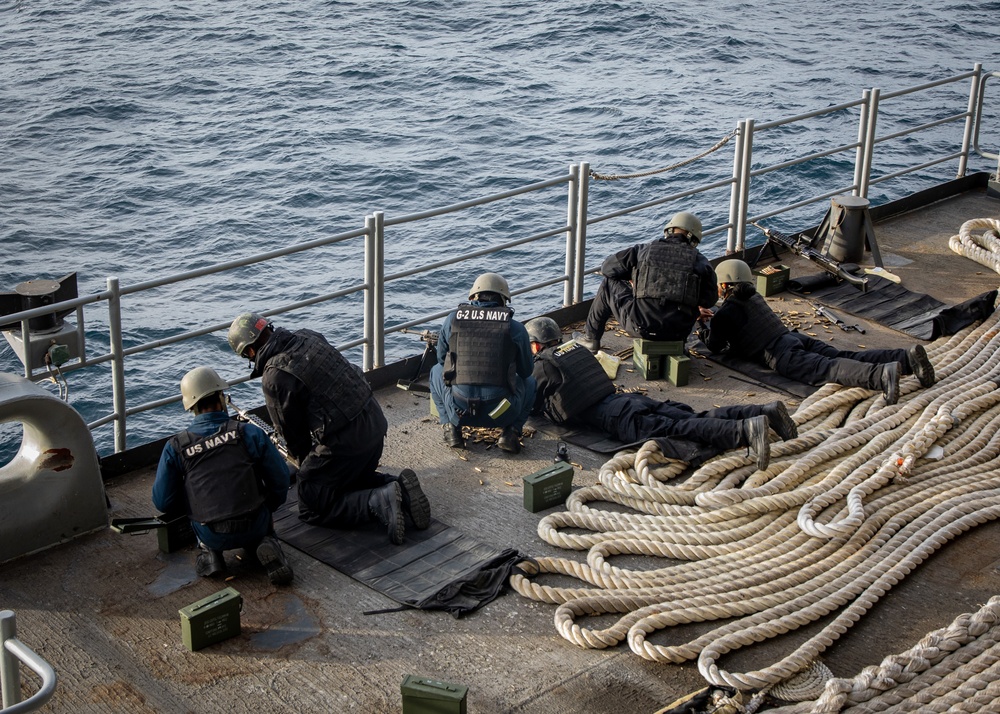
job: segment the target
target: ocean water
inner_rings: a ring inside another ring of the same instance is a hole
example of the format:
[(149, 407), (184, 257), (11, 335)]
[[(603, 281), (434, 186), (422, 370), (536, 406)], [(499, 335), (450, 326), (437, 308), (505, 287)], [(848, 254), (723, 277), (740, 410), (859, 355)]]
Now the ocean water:
[[(627, 173), (670, 165), (707, 149), (747, 116), (766, 122), (858, 98), (864, 88), (900, 89), (971, 70), (975, 62), (1000, 71), (1000, 47), (994, 33), (1000, 2), (745, 2), (597, 2), (486, 0), (213, 2), (0, 0), (0, 291), (32, 278), (55, 278), (77, 270), (81, 295), (102, 291), (109, 275), (129, 284), (356, 228), (376, 209), (396, 217), (556, 177), (581, 160), (600, 173)], [(290, 302), (361, 281), (357, 243), (171, 289), (125, 304), (126, 346), (160, 338), (212, 321), (225, 322), (244, 308)], [(387, 273), (521, 236), (565, 220), (563, 190), (522, 205), (405, 227), (387, 233)], [(200, 363), (213, 363), (226, 375), (243, 374), (244, 366), (218, 337), (128, 360), (129, 404), (172, 395), (182, 373)], [(390, 323), (457, 302), (474, 275), (498, 265), (473, 262), (403, 283), (388, 301)], [(591, 187), (592, 213), (648, 200), (732, 164), (728, 146), (708, 163), (640, 182)], [(319, 328), (337, 343), (360, 333), (360, 300), (347, 298), (336, 305), (289, 314), (279, 324)], [(654, 235), (677, 206), (664, 207), (590, 234), (591, 259)], [(515, 286), (547, 269), (562, 269), (561, 238), (552, 242), (505, 252), (501, 269)], [(89, 421), (109, 410), (107, 378), (70, 374), (71, 401)], [(131, 446), (186, 421), (180, 407), (129, 421)], [(822, 166), (772, 189), (787, 200), (827, 180)], [(528, 315), (558, 305), (561, 289), (515, 305)], [(725, 221), (726, 202), (687, 205), (715, 225)], [(14, 353), (0, 341), (0, 370), (22, 372)], [(88, 317), (88, 340), (102, 349), (102, 316)], [(390, 358), (418, 352), (421, 345), (405, 339), (390, 344)], [(817, 136), (788, 133), (782, 140), (803, 153)], [(897, 120), (916, 123), (932, 107), (916, 105)], [(94, 432), (103, 453), (111, 447), (109, 427)], [(887, 157), (907, 166), (906, 144)], [(962, 110), (968, 85), (950, 89)], [(944, 147), (957, 145), (956, 128), (939, 138)], [(989, 171), (996, 164), (982, 160), (969, 168)], [(722, 252), (717, 236), (705, 252)], [(950, 178), (952, 164), (932, 175)]]

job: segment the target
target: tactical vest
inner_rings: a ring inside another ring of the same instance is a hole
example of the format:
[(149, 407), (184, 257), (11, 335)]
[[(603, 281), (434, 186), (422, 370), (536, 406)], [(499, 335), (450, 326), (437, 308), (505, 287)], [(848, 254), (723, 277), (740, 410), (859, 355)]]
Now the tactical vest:
[(314, 443), (324, 443), (326, 436), (342, 429), (359, 415), (372, 396), (371, 388), (361, 372), (319, 334), (310, 330), (302, 329), (294, 332), (280, 352), (269, 359), (265, 368), (275, 368), (289, 373), (304, 383), (310, 392), (309, 405), (309, 426)]
[(445, 379), (448, 384), (459, 385), (485, 385), (501, 387), (514, 391), (516, 369), (515, 358), (515, 348), (510, 332), (513, 310), (505, 306), (477, 306), (469, 304), (461, 304), (456, 311), (451, 324), (449, 364), (445, 364)]
[(182, 463), (184, 474), (184, 484), (191, 518), (201, 523), (211, 523), (254, 512), (264, 504), (253, 460), (244, 445), (244, 424), (230, 418), (216, 433), (202, 437), (190, 431), (184, 431), (172, 437), (171, 442)]
[(694, 269), (699, 254), (696, 248), (679, 240), (658, 240), (641, 248), (638, 254), (637, 265), (634, 280), (634, 293), (637, 298), (651, 298), (665, 300), (692, 308), (697, 308), (701, 285), (701, 281)]
[(546, 398), (545, 412), (554, 423), (563, 423), (570, 420), (616, 391), (614, 384), (596, 357), (580, 344), (574, 343), (564, 348), (554, 348), (545, 350), (536, 356), (557, 366), (562, 378), (562, 382), (554, 393)]
[(746, 321), (735, 338), (735, 344), (730, 346), (736, 354), (750, 357), (755, 355), (761, 351), (776, 338), (789, 332), (789, 331), (759, 293), (754, 293), (748, 300), (740, 301), (746, 307)]

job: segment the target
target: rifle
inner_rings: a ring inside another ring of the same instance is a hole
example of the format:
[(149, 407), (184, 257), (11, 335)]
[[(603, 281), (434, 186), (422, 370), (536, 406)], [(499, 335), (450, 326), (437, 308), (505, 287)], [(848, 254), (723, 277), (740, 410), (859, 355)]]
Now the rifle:
[(425, 343), (425, 347), (417, 366), (414, 376), (409, 380), (397, 380), (397, 387), (406, 391), (412, 391), (430, 393), (430, 387), (416, 383), (420, 379), (425, 362), (428, 356), (433, 354), (439, 338), (439, 333), (428, 330), (424, 330), (420, 331), (404, 328), (399, 331), (408, 334), (416, 334), (420, 335), (420, 339)]
[(815, 263), (825, 271), (860, 288), (863, 293), (867, 291), (868, 282), (866, 277), (855, 275), (846, 270), (841, 264), (813, 248), (810, 241), (801, 233), (796, 239), (773, 229), (766, 228), (751, 220), (751, 224), (763, 232), (768, 242), (772, 241), (781, 244), (797, 255), (805, 258)]
[(865, 335), (865, 329), (856, 324), (849, 324), (835, 314), (830, 310), (821, 306), (810, 303), (817, 315), (824, 317), (845, 332), (853, 330)]
[(287, 446), (284, 440), (271, 425), (267, 424), (263, 419), (238, 406), (232, 401), (231, 397), (228, 393), (226, 396), (228, 404), (237, 414), (237, 418), (251, 424), (256, 426), (264, 431), (286, 461), (294, 464), (296, 462), (289, 453)]

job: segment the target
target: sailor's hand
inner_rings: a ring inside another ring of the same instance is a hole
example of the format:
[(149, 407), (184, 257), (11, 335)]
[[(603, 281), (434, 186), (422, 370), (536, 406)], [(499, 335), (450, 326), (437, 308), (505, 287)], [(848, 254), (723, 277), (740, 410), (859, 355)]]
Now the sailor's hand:
[(711, 309), (703, 307), (699, 307), (699, 315), (698, 320), (702, 322), (708, 322), (713, 317), (714, 313)]

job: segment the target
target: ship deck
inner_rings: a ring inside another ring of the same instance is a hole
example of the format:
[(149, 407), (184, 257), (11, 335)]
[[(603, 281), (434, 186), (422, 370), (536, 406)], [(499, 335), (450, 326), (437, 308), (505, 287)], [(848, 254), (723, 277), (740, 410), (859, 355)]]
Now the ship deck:
[[(469, 713), (537, 712), (545, 714), (651, 712), (706, 684), (694, 662), (677, 665), (644, 661), (623, 645), (605, 650), (582, 649), (559, 636), (553, 624), (554, 606), (528, 600), (509, 590), (479, 610), (457, 620), (441, 612), (411, 610), (364, 615), (396, 605), (388, 598), (292, 548), (287, 549), (296, 575), (291, 587), (273, 587), (261, 573), (234, 566), (229, 583), (243, 595), (242, 634), (192, 654), (181, 642), (178, 610), (218, 590), (222, 584), (193, 576), (194, 550), (160, 554), (154, 534), (120, 535), (108, 529), (0, 566), (0, 608), (16, 611), (19, 638), (54, 666), (59, 681), (45, 712), (401, 712), (400, 684), (407, 673), (467, 685)], [(513, 457), (479, 442), (464, 452), (445, 448), (425, 394), (385, 386), (376, 393), (390, 422), (382, 466), (391, 472), (410, 466), (419, 474), (436, 519), (498, 548), (514, 548), (526, 556), (585, 557), (547, 545), (535, 532), (541, 516), (523, 508), (521, 477), (551, 465), (558, 441), (538, 433), (524, 440), (524, 452)], [(824, 661), (837, 676), (850, 676), (887, 655), (911, 647), (924, 633), (947, 625), (957, 614), (973, 611), (1000, 591), (1000, 524), (993, 522), (974, 528), (942, 548), (878, 602), (870, 612), (824, 653)], [(947, 241), (967, 219), (1000, 216), (1000, 201), (978, 188), (875, 223), (884, 262), (911, 289), (953, 304), (997, 287), (997, 274), (951, 252)], [(689, 385), (677, 389), (665, 381), (644, 382), (625, 359), (617, 383), (705, 408), (722, 404), (796, 400), (707, 360), (695, 358)], [(113, 518), (152, 515), (150, 495), (154, 465), (112, 477), (106, 483)], [(575, 488), (594, 484), (605, 456), (570, 444)], [(862, 343), (868, 347), (910, 345), (912, 338), (861, 320), (867, 330)], [(858, 348), (861, 335), (833, 329), (829, 337), (844, 348)], [(626, 336), (610, 332), (604, 342), (605, 351), (626, 350), (632, 343)], [(793, 276), (817, 272), (802, 260), (785, 255)], [(785, 292), (771, 300), (777, 309), (795, 309), (794, 297)], [(771, 644), (764, 643), (751, 656), (766, 660)], [(33, 676), (24, 670), (23, 678), (31, 688)]]

